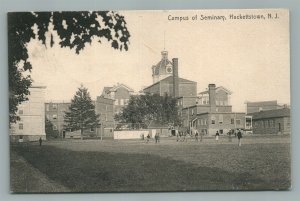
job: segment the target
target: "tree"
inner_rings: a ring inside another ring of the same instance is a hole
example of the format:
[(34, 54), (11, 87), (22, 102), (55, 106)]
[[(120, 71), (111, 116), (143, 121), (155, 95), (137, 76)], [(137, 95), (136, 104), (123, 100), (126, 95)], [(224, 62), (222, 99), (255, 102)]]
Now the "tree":
[(155, 121), (161, 124), (169, 124), (171, 123), (175, 125), (180, 125), (180, 119), (178, 115), (177, 100), (167, 95), (163, 96), (146, 94), (145, 95), (135, 96), (131, 96), (128, 105), (123, 110), (120, 114), (115, 115), (115, 120), (125, 123), (140, 124), (144, 124), (149, 125), (151, 121)]
[[(17, 111), (17, 106), (23, 101), (28, 100), (29, 90), (33, 80), (30, 75), (24, 75), (24, 72), (30, 72), (32, 68), (27, 49), (27, 44), (33, 39), (39, 39), (46, 47), (48, 46), (52, 47), (55, 43), (53, 34), (51, 34), (50, 45), (46, 45), (47, 34), (48, 32), (52, 33), (56, 32), (59, 37), (59, 45), (62, 47), (74, 48), (76, 53), (79, 54), (84, 48), (87, 43), (91, 43), (93, 38), (97, 39), (100, 44), (103, 38), (109, 41), (114, 49), (125, 50), (127, 51), (129, 42), (130, 35), (127, 29), (124, 17), (116, 12), (110, 11), (101, 11), (99, 12), (17, 12), (8, 14), (8, 54), (9, 76), (9, 119), (10, 123), (16, 122), (19, 118), (16, 113)], [(37, 33), (35, 33), (34, 26), (37, 26)], [(51, 25), (53, 25), (53, 30), (50, 30)]]
[(64, 123), (65, 121), (65, 129), (70, 130), (80, 130), (81, 134), (81, 139), (83, 139), (83, 131), (86, 129), (96, 128), (98, 126), (99, 122), (99, 115), (96, 115), (95, 111), (95, 107), (92, 102), (90, 95), (87, 89), (82, 86), (81, 86), (76, 93), (71, 101), (71, 104), (68, 111), (65, 112)]

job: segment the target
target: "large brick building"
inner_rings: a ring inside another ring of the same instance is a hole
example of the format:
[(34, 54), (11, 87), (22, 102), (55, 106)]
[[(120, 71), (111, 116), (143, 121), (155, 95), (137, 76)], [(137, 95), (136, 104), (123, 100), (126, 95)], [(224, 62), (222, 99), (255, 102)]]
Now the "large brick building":
[(46, 139), (45, 126), (45, 112), (44, 108), (45, 100), (45, 86), (34, 85), (29, 88), (30, 94), (27, 101), (22, 102), (18, 107), (17, 113), (21, 120), (10, 125), (10, 140), (15, 142), (16, 141), (37, 141), (40, 137), (44, 140)]
[[(218, 130), (220, 134), (226, 133), (230, 130), (235, 129), (245, 129), (246, 125), (246, 120), (245, 113), (232, 112), (232, 107), (230, 104), (230, 98), (231, 92), (223, 87), (218, 87), (216, 88), (215, 84), (209, 84), (208, 90), (199, 93), (197, 99), (197, 104), (187, 107), (183, 108), (181, 113), (183, 121), (183, 126), (189, 129), (196, 129), (203, 132), (208, 135), (214, 135)], [(248, 125), (250, 130), (251, 125)]]
[(168, 59), (168, 51), (162, 51), (161, 55), (163, 56), (157, 65), (152, 66), (152, 72), (153, 84), (143, 89), (143, 93), (158, 94), (161, 96), (167, 95), (178, 98), (186, 104), (191, 104), (187, 102), (196, 103), (197, 89), (197, 82), (196, 82), (179, 77), (178, 70), (178, 59), (173, 57), (172, 62)]

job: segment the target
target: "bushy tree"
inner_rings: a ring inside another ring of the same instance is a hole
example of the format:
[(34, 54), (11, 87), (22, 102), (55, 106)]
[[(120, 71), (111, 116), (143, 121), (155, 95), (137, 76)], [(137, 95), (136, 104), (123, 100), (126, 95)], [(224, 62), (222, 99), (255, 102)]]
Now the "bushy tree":
[(153, 121), (157, 122), (161, 124), (169, 124), (180, 125), (180, 119), (178, 115), (177, 103), (177, 99), (167, 95), (163, 96), (146, 94), (145, 95), (135, 96), (131, 96), (128, 104), (123, 110), (120, 114), (115, 115), (116, 120), (124, 123), (143, 124), (149, 125)]
[(81, 132), (81, 139), (83, 139), (83, 131), (86, 129), (96, 128), (98, 126), (99, 122), (99, 115), (96, 115), (95, 110), (95, 106), (92, 102), (90, 95), (87, 89), (82, 86), (81, 86), (76, 93), (71, 101), (71, 104), (69, 108), (69, 111), (66, 111), (65, 114), (64, 120), (65, 124), (64, 126), (66, 130), (80, 130)]
[[(110, 11), (90, 12), (86, 12), (16, 12), (8, 14), (8, 54), (9, 76), (9, 119), (10, 123), (16, 122), (19, 118), (16, 113), (17, 111), (17, 106), (23, 101), (28, 100), (29, 88), (32, 83), (32, 78), (28, 75), (24, 76), (23, 72), (27, 71), (31, 72), (32, 66), (29, 61), (29, 57), (27, 49), (27, 45), (31, 39), (39, 39), (46, 47), (47, 32), (56, 32), (59, 37), (59, 41), (55, 41), (53, 36), (51, 33), (50, 44), (48, 46), (52, 47), (55, 42), (58, 42), (61, 47), (67, 47), (75, 50), (78, 55), (84, 48), (87, 43), (91, 43), (93, 38), (97, 38), (100, 44), (103, 39), (108, 40), (113, 48), (121, 50), (128, 50), (128, 47), (130, 35), (127, 29), (124, 17), (116, 12)], [(36, 25), (38, 29), (36, 35), (33, 26)], [(51, 24), (54, 26), (53, 30), (49, 30)]]

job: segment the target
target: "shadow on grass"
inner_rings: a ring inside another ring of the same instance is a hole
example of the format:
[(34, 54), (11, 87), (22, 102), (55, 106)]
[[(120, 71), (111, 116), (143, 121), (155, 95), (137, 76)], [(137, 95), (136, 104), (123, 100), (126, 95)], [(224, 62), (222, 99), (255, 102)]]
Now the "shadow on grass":
[(42, 146), (31, 145), (27, 146), (12, 146), (12, 150), (22, 156), (33, 166), (52, 180), (57, 182), (68, 188), (73, 192), (134, 192), (169, 191), (186, 191), (229, 190), (254, 190), (273, 189), (277, 186), (270, 186), (261, 179), (247, 173), (239, 174), (228, 172), (218, 168), (204, 167), (200, 167), (192, 164), (148, 154), (106, 153), (108, 152), (86, 152), (72, 151), (49, 146)]

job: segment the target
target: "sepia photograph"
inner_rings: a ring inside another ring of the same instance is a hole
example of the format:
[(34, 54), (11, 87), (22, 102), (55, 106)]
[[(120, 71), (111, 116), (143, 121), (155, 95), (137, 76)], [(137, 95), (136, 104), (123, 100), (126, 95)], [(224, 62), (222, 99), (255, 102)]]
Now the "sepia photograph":
[(10, 193), (76, 193), (226, 191), (291, 190), (291, 128), (290, 73), (290, 33), (288, 9), (209, 9), (203, 10), (154, 10), (11, 12), (7, 13), (9, 95), (10, 183)]

